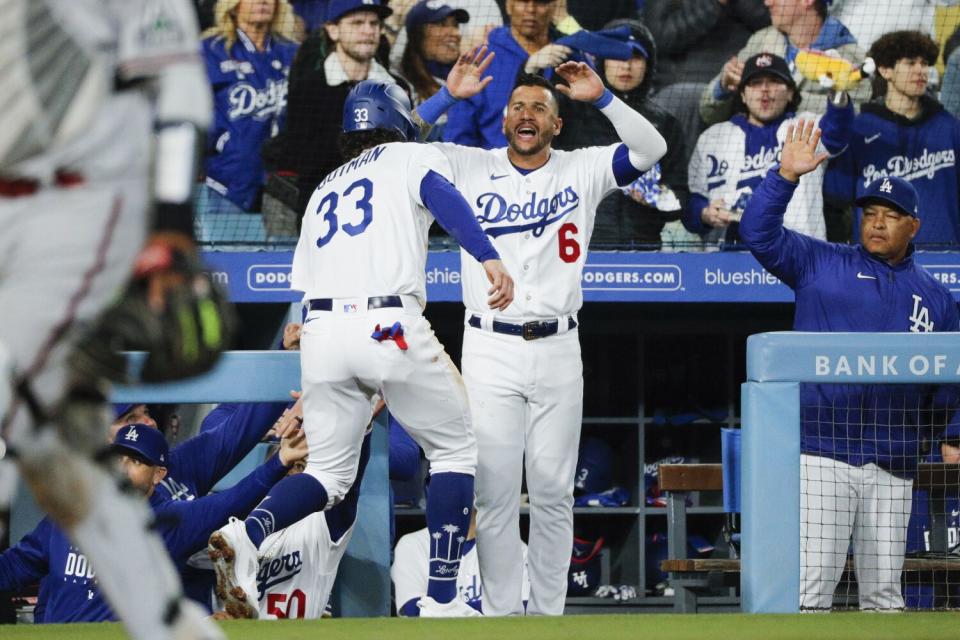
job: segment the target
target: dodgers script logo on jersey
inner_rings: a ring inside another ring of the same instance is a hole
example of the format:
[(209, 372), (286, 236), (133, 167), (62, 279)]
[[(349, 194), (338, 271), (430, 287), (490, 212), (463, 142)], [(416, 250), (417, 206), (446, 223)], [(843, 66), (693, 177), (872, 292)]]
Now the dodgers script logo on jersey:
[(909, 157), (901, 155), (890, 157), (884, 169), (872, 164), (864, 166), (862, 175), (864, 188), (880, 177), (896, 176), (908, 180), (912, 180), (923, 177), (932, 179), (938, 171), (955, 166), (955, 149), (947, 149), (931, 152), (925, 147), (919, 157)]
[(485, 232), (492, 237), (532, 230), (534, 236), (538, 237), (542, 235), (546, 227), (564, 218), (579, 206), (580, 197), (572, 186), (568, 186), (551, 197), (539, 198), (535, 192), (531, 194), (530, 199), (522, 204), (508, 202), (501, 194), (494, 192), (487, 192), (477, 196), (476, 205), (482, 212), (475, 217), (481, 224), (494, 225), (501, 222), (514, 223), (521, 219), (531, 222), (516, 225), (512, 224), (503, 224), (493, 227), (484, 227)]
[(259, 120), (266, 120), (283, 112), (287, 104), (288, 83), (286, 78), (280, 80), (268, 79), (265, 89), (259, 90), (249, 83), (243, 82), (236, 84), (230, 89), (228, 97), (229, 104), (228, 113), (229, 120), (236, 120), (240, 118), (249, 117)]
[(302, 571), (303, 567), (301, 552), (297, 550), (273, 559), (268, 562), (264, 560), (260, 565), (257, 576), (258, 600), (263, 599), (265, 592), (276, 586), (292, 579)]
[[(763, 146), (754, 154), (745, 154), (743, 163), (740, 169), (737, 189), (748, 185), (752, 186), (758, 182), (757, 178), (761, 176), (775, 163), (779, 161), (782, 148), (782, 143), (770, 148)], [(707, 188), (711, 190), (723, 185), (727, 178), (727, 173), (730, 169), (730, 163), (712, 154), (707, 154), (707, 161), (710, 167), (707, 176)]]

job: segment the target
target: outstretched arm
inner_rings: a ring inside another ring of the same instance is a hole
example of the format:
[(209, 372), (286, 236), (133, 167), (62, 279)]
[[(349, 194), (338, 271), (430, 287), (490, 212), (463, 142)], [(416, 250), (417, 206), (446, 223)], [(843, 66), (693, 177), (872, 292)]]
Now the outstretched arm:
[(491, 309), (504, 310), (512, 303), (514, 292), (514, 282), (501, 261), (499, 255), (479, 224), (468, 203), (450, 181), (435, 171), (429, 170), (420, 184), (420, 197), (425, 207), (432, 213), (439, 224), (457, 240), (459, 244), (483, 266), (491, 285), (488, 302)]
[(830, 154), (817, 152), (820, 135), (813, 122), (801, 120), (795, 125), (791, 124), (788, 128), (781, 155), (781, 164), (778, 170), (772, 169), (754, 192), (745, 210), (740, 223), (740, 236), (753, 255), (763, 267), (793, 288), (799, 286), (815, 271), (818, 255), (831, 248), (828, 244), (784, 228), (783, 217), (801, 177), (817, 168)]
[(481, 92), (493, 80), (492, 76), (483, 76), (495, 56), (494, 52), (488, 52), (485, 45), (461, 55), (447, 76), (446, 85), (430, 98), (421, 103), (414, 112), (414, 116), (427, 125), (432, 126), (448, 110), (455, 104), (461, 100), (473, 97)]
[[(614, 159), (614, 171), (619, 185), (623, 186), (636, 179), (643, 172), (649, 169), (664, 156), (667, 150), (666, 140), (646, 118), (616, 97), (603, 85), (602, 81), (593, 69), (584, 62), (567, 62), (556, 68), (556, 72), (568, 82), (567, 86), (560, 84), (556, 85), (557, 90), (573, 100), (591, 102), (609, 119), (626, 148), (628, 154), (617, 154)], [(630, 164), (618, 162), (617, 157), (625, 155)]]

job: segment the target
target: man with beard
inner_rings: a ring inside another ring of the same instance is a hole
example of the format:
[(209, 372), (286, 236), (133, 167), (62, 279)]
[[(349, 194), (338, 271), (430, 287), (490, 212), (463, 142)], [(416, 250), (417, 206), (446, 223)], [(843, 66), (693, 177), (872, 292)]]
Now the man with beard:
[[(632, 182), (664, 156), (667, 143), (650, 122), (608, 91), (597, 74), (584, 63), (566, 62), (555, 70), (569, 85), (555, 87), (541, 76), (521, 74), (509, 96), (500, 129), (509, 146), (488, 150), (443, 143), (437, 146), (451, 162), (453, 177), (511, 273), (517, 274), (515, 300), (498, 314), (486, 307), (486, 277), (467, 259), (461, 260), (466, 318), (462, 364), (480, 456), (476, 476), (477, 546), (484, 585), (484, 615), (523, 615), (521, 592), (523, 560), (518, 517), (524, 467), (530, 500), (529, 573), (531, 587), (527, 614), (556, 616), (563, 613), (573, 535), (573, 485), (583, 406), (583, 379), (576, 314), (582, 304), (581, 277), (598, 203), (607, 195)], [(563, 123), (559, 115), (557, 90), (574, 100), (592, 103), (610, 120), (620, 139), (614, 144), (565, 152), (550, 148)], [(447, 86), (418, 108), (420, 118), (433, 123), (450, 104), (476, 95), (494, 80), (483, 77), (491, 58), (483, 51), (462, 56), (447, 78)]]
[(375, 59), (383, 28), (383, 19), (393, 13), (390, 8), (379, 3), (361, 0), (331, 0), (323, 30), (307, 39), (301, 47), (291, 67), (289, 82), (289, 102), (287, 108), (287, 130), (279, 139), (278, 145), (266, 151), (278, 168), (295, 172), (300, 199), (295, 210), (303, 212), (315, 187), (325, 175), (342, 163), (341, 155), (333, 143), (339, 135), (342, 109), (348, 93), (360, 81), (369, 80), (406, 86), (398, 77), (393, 75)]

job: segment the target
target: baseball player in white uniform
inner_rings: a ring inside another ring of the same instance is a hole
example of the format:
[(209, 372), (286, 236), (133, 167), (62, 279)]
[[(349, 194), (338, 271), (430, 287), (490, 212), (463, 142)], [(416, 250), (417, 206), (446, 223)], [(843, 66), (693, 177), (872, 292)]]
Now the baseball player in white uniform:
[[(0, 71), (5, 98), (0, 143), (0, 350), (0, 420), (2, 436), (38, 501), (94, 565), (100, 586), (133, 638), (220, 637), (219, 629), (202, 618), (199, 608), (182, 600), (178, 579), (159, 537), (150, 531), (148, 507), (135, 497), (121, 493), (110, 474), (91, 460), (103, 446), (103, 435), (109, 422), (102, 384), (95, 371), (73, 372), (67, 361), (79, 338), (126, 283), (146, 238), (151, 197), (158, 207), (150, 249), (161, 260), (176, 249), (193, 252), (191, 198), (196, 132), (210, 120), (211, 100), (198, 52), (196, 18), (191, 5), (183, 0), (3, 0), (0, 4)], [(163, 307), (165, 283), (151, 279), (152, 300)]]
[[(396, 544), (391, 572), (395, 596), (395, 605), (399, 616), (419, 616), (419, 610), (416, 604), (426, 593), (428, 582), (428, 575), (425, 569), (426, 560), (436, 553), (437, 539), (432, 539), (428, 529), (424, 528), (402, 536)], [(483, 612), (483, 591), (475, 538), (475, 510), (471, 525), (463, 545), (459, 573), (457, 579), (457, 596), (477, 611)], [(528, 550), (526, 543), (522, 545), (524, 565), (522, 583), (522, 597), (524, 604), (529, 600), (530, 584), (526, 565)]]
[[(211, 537), (210, 546), (238, 576), (250, 575), (243, 565), (256, 562), (256, 551), (264, 537), (314, 512), (338, 505), (355, 480), (363, 431), (371, 417), (371, 398), (379, 391), (390, 411), (424, 450), (431, 465), (432, 490), (425, 515), (431, 532), (443, 533), (448, 548), (467, 532), (474, 490), (476, 448), (463, 380), (423, 316), (428, 228), (435, 217), (478, 260), (491, 285), (485, 307), (503, 311), (513, 300), (513, 282), (467, 204), (448, 179), (452, 169), (443, 154), (429, 145), (397, 143), (417, 137), (406, 94), (396, 85), (365, 80), (353, 88), (345, 103), (341, 151), (350, 160), (326, 176), (310, 198), (294, 258), (291, 287), (304, 292), (305, 317), (300, 344), (305, 427), (310, 450), (306, 473), (283, 479), (243, 523), (232, 523)], [(422, 616), (458, 615), (464, 604), (455, 598), (459, 553), (451, 552), (431, 561), (429, 590), (420, 603)], [(237, 581), (249, 609), (256, 609), (251, 581), (242, 578)]]
[[(501, 254), (508, 269), (518, 276), (515, 302), (505, 311), (493, 312), (483, 306), (483, 276), (468, 259), (461, 262), (466, 317), (462, 365), (469, 394), (479, 453), (476, 483), (478, 518), (478, 551), (485, 592), (484, 615), (522, 615), (521, 590), (522, 556), (518, 518), (521, 482), (525, 467), (530, 501), (529, 568), (531, 589), (527, 614), (558, 615), (563, 612), (572, 542), (573, 484), (582, 415), (583, 381), (576, 315), (582, 303), (581, 277), (597, 204), (609, 193), (631, 182), (666, 153), (666, 141), (646, 119), (611, 94), (594, 71), (586, 64), (567, 62), (555, 70), (569, 85), (556, 87), (572, 99), (592, 102), (610, 119), (624, 144), (565, 152), (551, 149), (550, 143), (562, 126), (553, 85), (538, 76), (521, 75), (506, 107), (503, 126), (509, 147), (489, 150), (446, 144), (437, 145), (452, 165), (454, 179), (474, 209), (475, 216)], [(429, 124), (455, 101), (479, 92), (490, 80), (481, 78), (490, 58), (482, 50), (462, 57), (448, 76), (448, 87), (418, 107), (418, 115)]]

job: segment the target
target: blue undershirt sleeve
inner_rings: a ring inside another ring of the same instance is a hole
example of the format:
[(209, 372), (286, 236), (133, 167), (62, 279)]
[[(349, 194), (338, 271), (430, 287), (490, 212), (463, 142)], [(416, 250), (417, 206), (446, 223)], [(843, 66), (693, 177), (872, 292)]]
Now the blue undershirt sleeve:
[(629, 157), (629, 150), (625, 144), (620, 144), (614, 152), (612, 163), (613, 172), (618, 186), (625, 187), (641, 176), (643, 172), (634, 166)]
[(424, 177), (420, 186), (420, 198), (441, 226), (472, 256), (479, 262), (494, 259), (499, 259), (499, 255), (477, 221), (469, 205), (458, 190), (445, 178), (431, 169)]

